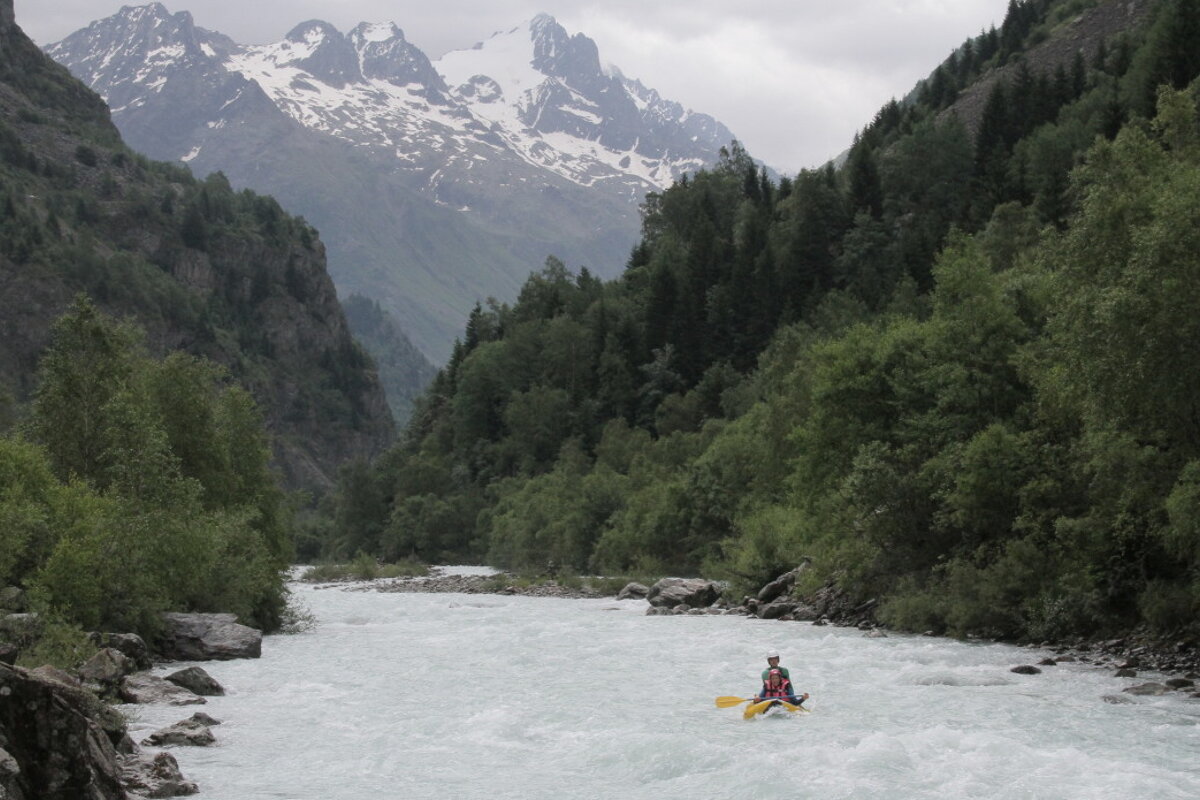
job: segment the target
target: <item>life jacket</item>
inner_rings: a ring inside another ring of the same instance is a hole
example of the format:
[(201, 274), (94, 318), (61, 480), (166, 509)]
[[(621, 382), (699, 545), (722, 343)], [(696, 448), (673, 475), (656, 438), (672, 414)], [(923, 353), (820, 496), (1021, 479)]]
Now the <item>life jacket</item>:
[(792, 694), (791, 685), (789, 679), (781, 679), (780, 685), (776, 688), (771, 687), (769, 681), (764, 683), (762, 695), (765, 698), (785, 698)]

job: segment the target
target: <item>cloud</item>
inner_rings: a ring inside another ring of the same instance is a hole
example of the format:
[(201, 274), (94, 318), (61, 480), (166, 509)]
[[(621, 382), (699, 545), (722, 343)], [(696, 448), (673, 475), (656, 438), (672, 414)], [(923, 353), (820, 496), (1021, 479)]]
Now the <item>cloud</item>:
[[(854, 136), (890, 98), (903, 96), (965, 39), (1002, 20), (1008, 0), (840, 0), (836, 3), (788, 0), (746, 0), (735, 7), (726, 0), (647, 3), (643, 0), (491, 0), (447, 0), (399, 5), (393, 0), (256, 0), (249, 12), (244, 0), (193, 0), (186, 6), (173, 1), (166, 4), (171, 11), (190, 10), (197, 24), (249, 44), (278, 40), (300, 21), (322, 18), (345, 32), (361, 21), (395, 21), (407, 38), (435, 59), (448, 50), (466, 48), (500, 30), (507, 30), (543, 11), (554, 15), (571, 33), (583, 33), (598, 42), (601, 59), (685, 106), (718, 118), (737, 135), (753, 155), (788, 173), (818, 165), (846, 148)], [(40, 44), (55, 41), (134, 0), (16, 0), (17, 21)]]

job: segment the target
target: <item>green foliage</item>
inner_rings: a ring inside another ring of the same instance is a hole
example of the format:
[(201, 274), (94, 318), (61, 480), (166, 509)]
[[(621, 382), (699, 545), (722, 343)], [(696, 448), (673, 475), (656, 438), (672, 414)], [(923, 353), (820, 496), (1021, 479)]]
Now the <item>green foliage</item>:
[(281, 571), (289, 554), (283, 498), (268, 467), (269, 453), (259, 414), (243, 389), (222, 386), (223, 372), (213, 365), (178, 353), (158, 362), (143, 354), (138, 330), (103, 315), (82, 297), (55, 327), (55, 339), (45, 353), (28, 429), (32, 441), (0, 439), (0, 518), (4, 519), (5, 554), (0, 579), (26, 582), (50, 615), (86, 628), (154, 633), (162, 610), (230, 611), (247, 622), (269, 629), (278, 625), (285, 607)]
[(45, 665), (50, 665), (63, 670), (73, 670), (96, 654), (97, 648), (92, 644), (84, 630), (77, 625), (59, 618), (48, 616), (39, 619), (36, 631), (29, 640), (16, 642), (21, 649), (16, 665), (32, 669)]
[(420, 577), (428, 574), (428, 568), (421, 563), (407, 560), (394, 563), (380, 563), (365, 553), (360, 552), (350, 564), (336, 564), (330, 563), (320, 564), (306, 569), (300, 577), (302, 581), (315, 583), (354, 580), (364, 580), (387, 579), (405, 577)]

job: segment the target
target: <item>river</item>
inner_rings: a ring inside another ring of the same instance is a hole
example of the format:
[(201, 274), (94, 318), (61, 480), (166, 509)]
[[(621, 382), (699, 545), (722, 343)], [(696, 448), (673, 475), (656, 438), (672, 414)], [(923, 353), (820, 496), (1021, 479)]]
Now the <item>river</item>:
[[(917, 636), (866, 638), (857, 630), (721, 616), (644, 616), (645, 602), (479, 595), (383, 593), (297, 585), (294, 592), (318, 620), (310, 632), (266, 638), (261, 659), (200, 664), (229, 692), (200, 709), (222, 721), (214, 748), (173, 748), (186, 776), (200, 785), (200, 800), (540, 799), (741, 798), (1044, 798), (1048, 799), (1200, 798), (1200, 702), (1178, 695), (1105, 702), (1132, 682), (1082, 664), (1063, 664), (1029, 677), (1008, 671), (1015, 664), (1036, 663), (1046, 652)], [(799, 690), (810, 692), (813, 712), (744, 722), (739, 708), (716, 709), (716, 695), (751, 695), (768, 649), (778, 649)], [(137, 741), (197, 709), (126, 706)]]

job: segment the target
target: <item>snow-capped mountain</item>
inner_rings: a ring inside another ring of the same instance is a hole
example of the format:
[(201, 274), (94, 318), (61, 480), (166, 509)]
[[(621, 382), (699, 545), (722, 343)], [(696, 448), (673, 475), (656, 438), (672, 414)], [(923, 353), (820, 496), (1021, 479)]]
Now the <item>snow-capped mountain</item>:
[(618, 273), (638, 235), (638, 206), (647, 192), (665, 188), (678, 177), (714, 161), (734, 136), (714, 118), (687, 110), (601, 63), (596, 44), (582, 34), (570, 35), (547, 14), (433, 62), (393, 24), (361, 24), (345, 35), (323, 21), (298, 24), (283, 40), (268, 45), (244, 45), (195, 25), (188, 12), (172, 14), (158, 3), (124, 9), (45, 49), (107, 100), (127, 141), (155, 158), (187, 160), (198, 174), (221, 169), (233, 183), (276, 194), (289, 210), (303, 214), (321, 229), (338, 288), (377, 298), (402, 320), (416, 343), (435, 358), (443, 358), (475, 300), (489, 296), (510, 299), (527, 274), (550, 254), (608, 277)]

